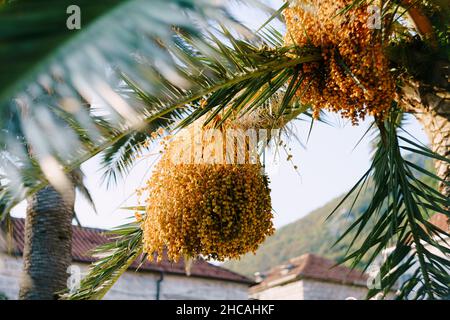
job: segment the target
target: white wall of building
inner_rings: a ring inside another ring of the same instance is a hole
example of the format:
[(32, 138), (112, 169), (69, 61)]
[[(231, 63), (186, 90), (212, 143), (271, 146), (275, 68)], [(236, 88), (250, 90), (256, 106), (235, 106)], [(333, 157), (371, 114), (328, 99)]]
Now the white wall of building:
[(308, 279), (299, 280), (280, 285), (274, 286), (266, 289), (262, 291), (250, 294), (251, 298), (261, 300), (344, 300), (348, 298), (354, 298), (360, 300), (365, 299), (368, 291), (366, 287), (348, 285), (329, 282), (319, 281)]
[[(218, 280), (169, 274), (164, 274), (164, 278), (160, 284), (160, 300), (187, 300), (191, 299), (206, 300), (216, 299), (221, 300), (228, 300), (232, 299), (241, 300), (246, 300), (248, 297), (247, 291), (248, 285)], [(157, 289), (157, 282), (160, 277), (159, 273), (137, 272), (134, 273), (129, 271), (122, 276), (105, 297), (105, 299), (116, 299), (151, 300), (156, 299)]]
[(365, 300), (368, 290), (366, 287), (349, 285), (329, 282), (317, 281), (308, 279), (303, 281), (304, 295), (304, 300), (345, 300), (349, 298), (354, 298), (358, 300)]
[[(164, 274), (164, 278), (160, 285), (160, 300), (175, 299), (194, 299), (205, 300), (212, 299), (227, 300), (231, 299), (240, 300), (246, 300), (248, 297), (248, 286), (244, 284), (214, 279), (194, 277), (189, 277), (181, 275)], [(156, 299), (157, 285), (157, 281), (160, 277), (159, 273), (148, 272), (144, 271), (140, 272), (128, 271), (119, 278), (119, 279), (106, 295), (104, 299), (115, 300), (121, 299), (126, 300), (152, 300)], [(10, 299), (17, 299), (19, 291), (20, 280), (22, 269), (22, 258), (0, 253), (0, 292), (6, 295)], [(84, 264), (74, 264), (80, 268), (81, 273), (86, 273), (88, 265)]]
[(6, 295), (10, 299), (17, 299), (19, 291), (19, 286), (22, 268), (23, 268), (22, 261), (21, 257), (15, 257), (7, 255), (0, 253), (0, 292)]
[(268, 288), (265, 290), (255, 293), (251, 294), (251, 298), (259, 300), (304, 300), (303, 281), (296, 281), (293, 282)]

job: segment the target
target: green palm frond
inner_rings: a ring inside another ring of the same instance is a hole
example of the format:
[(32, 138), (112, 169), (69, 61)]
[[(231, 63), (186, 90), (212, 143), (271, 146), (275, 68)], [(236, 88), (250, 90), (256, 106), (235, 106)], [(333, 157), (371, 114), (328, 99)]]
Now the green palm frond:
[[(126, 1), (110, 0), (95, 3), (85, 0), (72, 1), (60, 0), (42, 0), (36, 1), (23, 0), (11, 2), (0, 9), (0, 40), (5, 44), (0, 54), (1, 61), (20, 61), (20, 63), (3, 64), (0, 68), (0, 98), (2, 129), (9, 120), (14, 121), (18, 114), (17, 108), (11, 100), (15, 97), (26, 103), (33, 101), (34, 96), (53, 90), (71, 97), (75, 93), (87, 94), (85, 86), (92, 85), (101, 94), (100, 82), (108, 80), (103, 76), (107, 67), (112, 65), (132, 74), (149, 88), (156, 89), (159, 84), (154, 72), (147, 70), (144, 74), (132, 56), (140, 57), (147, 56), (159, 62), (160, 74), (176, 71), (176, 64), (168, 58), (152, 39), (157, 40), (160, 45), (172, 42), (171, 28), (175, 26), (189, 32), (197, 33), (196, 26), (185, 16), (189, 14), (194, 18), (206, 20), (205, 12), (208, 11), (208, 18), (222, 17), (220, 8), (205, 0), (196, 1), (176, 0), (164, 1), (130, 0)], [(65, 25), (69, 15), (66, 11), (70, 5), (78, 5), (82, 14), (81, 30), (71, 30)], [(58, 84), (58, 80), (64, 80), (64, 85)]]
[[(237, 25), (224, 8), (209, 0), (108, 0), (97, 3), (86, 0), (22, 0), (8, 2), (0, 7), (0, 57), (4, 63), (0, 67), (0, 143), (2, 147), (0, 170), (6, 176), (3, 180), (3, 200), (17, 200), (30, 192), (34, 186), (63, 173), (61, 165), (71, 164), (72, 169), (88, 158), (88, 153), (97, 153), (100, 144), (105, 147), (105, 137), (109, 137), (112, 131), (136, 130), (149, 112), (147, 108), (131, 104), (116, 90), (123, 84), (116, 71), (125, 72), (155, 97), (162, 99), (176, 88), (179, 94), (191, 88), (190, 80), (183, 76), (190, 67), (182, 64), (164, 49), (173, 45), (175, 28), (201, 44), (204, 40), (200, 32), (216, 21), (226, 24)], [(66, 23), (73, 11), (67, 10), (70, 6), (78, 6), (81, 13), (81, 29), (70, 30)]]
[[(154, 139), (155, 133), (158, 136), (157, 130), (161, 128), (170, 129), (176, 122), (180, 120), (190, 112), (191, 109), (188, 105), (175, 109), (164, 116), (156, 119), (146, 125), (144, 129), (130, 132), (122, 137), (116, 142), (104, 150), (101, 155), (102, 159), (101, 163), (103, 174), (103, 180), (108, 186), (118, 181), (119, 177), (127, 174), (134, 164), (137, 157), (142, 155), (148, 148), (148, 142)], [(152, 97), (142, 90), (143, 89), (124, 75), (123, 78), (127, 85), (127, 90), (131, 91), (130, 95), (141, 103), (146, 104), (151, 108), (153, 102)], [(115, 131), (112, 135), (119, 135), (121, 131)]]
[[(220, 37), (210, 34), (208, 45), (182, 33), (178, 34), (172, 46), (166, 49), (188, 67), (183, 75), (195, 84), (189, 91), (181, 91), (175, 87), (167, 87), (168, 92), (163, 100), (147, 90), (141, 84), (136, 82), (127, 74), (122, 74), (125, 84), (121, 88), (121, 93), (135, 104), (143, 105), (146, 114), (143, 129), (114, 130), (105, 140), (103, 144), (87, 154), (86, 159), (102, 151), (102, 162), (105, 180), (116, 181), (119, 175), (127, 173), (134, 163), (135, 156), (143, 152), (146, 147), (143, 142), (152, 138), (150, 134), (159, 128), (172, 129), (188, 125), (206, 113), (217, 114), (227, 108), (227, 113), (222, 118), (226, 119), (233, 112), (244, 111), (248, 113), (254, 111), (279, 96), (281, 91), (282, 106), (272, 121), (282, 118), (287, 121), (308, 110), (303, 106), (295, 105), (299, 98), (293, 92), (299, 85), (301, 77), (298, 68), (303, 63), (321, 59), (320, 53), (313, 48), (274, 47), (267, 42), (282, 44), (282, 35), (270, 28), (263, 32), (270, 34), (270, 41), (261, 33), (263, 43), (244, 40), (234, 37), (226, 28), (220, 31)], [(206, 99), (207, 103), (200, 107), (200, 99)], [(228, 39), (229, 45), (224, 44), (224, 39)]]
[(119, 227), (113, 231), (106, 233), (112, 241), (96, 248), (92, 253), (94, 258), (99, 258), (96, 262), (92, 263), (86, 276), (81, 280), (79, 288), (74, 292), (71, 293), (67, 292), (62, 294), (62, 299), (89, 300), (102, 299), (108, 291), (125, 271), (136, 261), (138, 260), (142, 253), (142, 230), (138, 222), (132, 222)]
[[(178, 101), (175, 99), (165, 107), (163, 103), (135, 83), (127, 80), (128, 85), (124, 90), (130, 90), (129, 94), (151, 108), (162, 110), (150, 115), (146, 121), (150, 129), (145, 131), (118, 131), (112, 136), (103, 158), (104, 167), (114, 174), (124, 172), (133, 164), (135, 152), (141, 152), (144, 147), (140, 142), (151, 138), (151, 133), (159, 127), (173, 128), (188, 125), (204, 114), (223, 111), (228, 106), (233, 110), (250, 112), (258, 108), (266, 106), (268, 100), (281, 94), (281, 105), (272, 116), (274, 121), (281, 116), (286, 122), (303, 113), (308, 114), (308, 107), (297, 105), (298, 97), (292, 93), (293, 85), (299, 78), (296, 71), (301, 63), (320, 60), (320, 55), (315, 52), (313, 48), (305, 49), (295, 57), (286, 55), (287, 52), (292, 52), (293, 48), (270, 48), (233, 38), (230, 33), (224, 32), (232, 45), (226, 46), (214, 36), (208, 48), (209, 57), (198, 50), (190, 38), (179, 37), (176, 48), (172, 48), (172, 52), (176, 52), (190, 64), (201, 62), (201, 72), (195, 80), (203, 87)], [(100, 299), (117, 279), (142, 252), (142, 245), (135, 244), (142, 241), (142, 232), (137, 224), (133, 224), (113, 243), (100, 247), (96, 251), (101, 257), (91, 268), (87, 276), (76, 293), (66, 296), (72, 299)], [(280, 41), (281, 35), (272, 32), (273, 41)], [(144, 207), (134, 207), (125, 209), (142, 211)], [(206, 99), (206, 104), (199, 105), (199, 99)], [(224, 117), (231, 116), (228, 112)], [(180, 123), (177, 118), (183, 119)], [(118, 160), (112, 161), (116, 156)]]
[[(384, 123), (379, 123), (380, 137), (371, 167), (339, 205), (338, 207), (352, 194), (359, 194), (368, 180), (373, 179), (376, 187), (367, 209), (346, 231), (338, 240), (338, 243), (351, 232), (355, 232), (352, 244), (360, 237), (365, 238), (361, 247), (352, 249), (343, 261), (351, 260), (354, 267), (365, 257), (368, 266), (379, 258), (387, 248), (393, 248), (380, 268), (381, 286), (371, 289), (368, 296), (372, 297), (381, 292), (386, 296), (395, 288), (401, 277), (404, 281), (398, 292), (397, 298), (402, 299), (407, 298), (422, 299), (445, 298), (450, 294), (450, 254), (448, 234), (430, 223), (428, 219), (433, 213), (441, 213), (450, 217), (450, 200), (435, 189), (421, 180), (418, 176), (424, 176), (434, 180), (441, 180), (434, 173), (411, 162), (405, 157), (404, 152), (422, 155), (430, 159), (450, 162), (450, 160), (407, 138), (397, 132), (400, 124), (400, 113), (393, 111), (391, 117)], [(415, 273), (405, 280), (405, 274)]]
[(82, 170), (78, 168), (72, 171), (71, 176), (73, 182), (76, 189), (84, 198), (94, 211), (96, 213), (98, 212), (97, 211), (94, 200), (93, 201), (92, 195), (85, 183), (84, 178), (85, 180), (85, 176)]
[[(141, 142), (151, 138), (150, 134), (158, 128), (174, 129), (175, 125), (180, 128), (186, 126), (207, 113), (211, 114), (207, 122), (216, 114), (222, 113), (223, 121), (235, 113), (250, 113), (263, 106), (267, 105), (282, 93), (282, 106), (278, 109), (278, 113), (272, 115), (274, 123), (279, 118), (292, 119), (301, 113), (306, 112), (308, 108), (294, 105), (299, 97), (294, 94), (301, 82), (301, 76), (298, 71), (299, 65), (305, 62), (318, 60), (321, 56), (312, 48), (306, 48), (299, 52), (297, 58), (291, 58), (285, 54), (293, 49), (285, 47), (275, 48), (236, 39), (228, 31), (224, 30), (222, 36), (227, 38), (232, 45), (226, 46), (216, 37), (212, 35), (210, 44), (207, 48), (201, 47), (209, 53), (207, 55), (199, 51), (192, 39), (182, 37), (178, 38), (177, 46), (170, 49), (181, 59), (195, 65), (200, 70), (191, 81), (198, 83), (197, 90), (193, 90), (184, 96), (174, 94), (176, 98), (165, 105), (157, 100), (136, 83), (128, 81), (131, 94), (142, 103), (153, 109), (161, 108), (160, 112), (146, 119), (147, 126), (145, 131), (120, 133), (117, 138), (112, 137), (115, 141), (106, 150), (103, 154), (103, 163), (105, 174), (116, 179), (116, 175), (126, 173), (134, 162), (134, 156), (142, 152), (143, 146)], [(271, 30), (271, 41), (281, 42), (281, 35)], [(206, 103), (200, 106), (200, 99), (205, 99)]]
[[(189, 117), (184, 119), (183, 126), (193, 121), (203, 112), (213, 109), (218, 112), (233, 100), (234, 109), (242, 109), (247, 101), (257, 98), (257, 93), (264, 98), (252, 103), (252, 110), (262, 104), (288, 80), (293, 68), (302, 63), (320, 59), (320, 53), (310, 48), (299, 50), (295, 59), (286, 54), (294, 48), (270, 48), (252, 40), (246, 41), (236, 38), (226, 28), (202, 35), (189, 23), (179, 17), (172, 21), (168, 18), (160, 20), (164, 15), (154, 18), (156, 10), (167, 11), (155, 6), (171, 5), (180, 10), (180, 15), (185, 12), (201, 20), (202, 14), (212, 8), (207, 0), (201, 1), (202, 8), (197, 8), (200, 4), (195, 1), (174, 1), (152, 3), (152, 11), (138, 9), (147, 3), (143, 0), (129, 1), (130, 15), (135, 14), (139, 17), (148, 13), (161, 26), (147, 29), (146, 20), (152, 25), (153, 19), (136, 19), (137, 26), (133, 26), (144, 36), (127, 49), (135, 52), (135, 60), (130, 55), (115, 57), (114, 50), (103, 52), (109, 47), (92, 47), (92, 41), (105, 38), (101, 43), (117, 43), (115, 36), (131, 33), (122, 42), (132, 39), (135, 32), (125, 29), (116, 34), (104, 34), (105, 28), (98, 29), (119, 14), (112, 6), (105, 14), (98, 14), (99, 21), (93, 18), (91, 27), (89, 18), (85, 20), (85, 32), (72, 39), (72, 33), (61, 31), (68, 39), (54, 44), (66, 48), (67, 44), (79, 43), (77, 51), (64, 49), (65, 55), (51, 55), (55, 47), (46, 48), (53, 64), (60, 67), (63, 74), (41, 73), (32, 90), (21, 91), (20, 108), (5, 97), (3, 110), (9, 110), (10, 117), (1, 137), (4, 146), (2, 170), (9, 175), (3, 183), (4, 188), (0, 195), (7, 211), (26, 196), (35, 192), (47, 184), (53, 174), (49, 169), (68, 173), (93, 156), (105, 151), (103, 159), (104, 177), (114, 182), (118, 174), (126, 173), (132, 162), (130, 157), (139, 153), (141, 144), (153, 129), (169, 126), (189, 113)], [(20, 11), (29, 3), (25, 0), (23, 5), (2, 10), (0, 14), (14, 22), (16, 10)], [(282, 37), (273, 30), (266, 28), (264, 32), (272, 44), (281, 45)], [(27, 27), (24, 31), (20, 27), (9, 36), (8, 41), (19, 41), (21, 33), (31, 32)], [(108, 78), (100, 76), (107, 66), (107, 61), (120, 75), (114, 72)], [(214, 102), (201, 111), (197, 101), (205, 97)], [(99, 65), (84, 64), (84, 59), (98, 58), (106, 55)], [(99, 101), (88, 101), (85, 90), (95, 95)], [(45, 139), (49, 127), (53, 129), (53, 139)], [(50, 62), (45, 59), (39, 66), (43, 71)], [(28, 66), (32, 70), (39, 59), (33, 59)], [(137, 117), (138, 123), (127, 121), (133, 115)], [(176, 12), (172, 10), (169, 17), (176, 17)], [(92, 78), (100, 81), (92, 84)], [(225, 14), (213, 13), (214, 17)], [(158, 30), (162, 33), (153, 34), (154, 30)], [(31, 159), (29, 149), (34, 151)], [(254, 93), (256, 87), (263, 88)], [(108, 16), (110, 11), (117, 15)], [(62, 18), (55, 16), (55, 22)], [(55, 8), (61, 8), (64, 2)], [(100, 89), (95, 89), (100, 82)], [(274, 88), (273, 80), (277, 80)]]

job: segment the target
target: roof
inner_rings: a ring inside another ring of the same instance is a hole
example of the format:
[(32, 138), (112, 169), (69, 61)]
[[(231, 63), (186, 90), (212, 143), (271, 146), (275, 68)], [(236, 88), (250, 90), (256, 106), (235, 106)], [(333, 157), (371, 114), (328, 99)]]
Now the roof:
[(334, 261), (321, 257), (317, 255), (309, 253), (289, 260), (288, 263), (274, 267), (265, 274), (264, 280), (260, 283), (250, 288), (251, 292), (257, 292), (279, 285), (303, 279), (307, 279), (351, 285), (365, 286), (368, 278), (366, 274), (357, 271), (344, 266), (334, 266), (337, 264)]
[[(89, 252), (96, 247), (109, 241), (105, 233), (105, 230), (75, 226), (72, 226), (73, 231), (72, 248), (72, 255), (73, 261), (84, 263), (90, 263), (96, 260)], [(226, 269), (222, 267), (214, 265), (204, 260), (200, 259), (193, 262), (190, 275), (194, 277), (206, 278), (241, 283), (250, 285), (255, 282), (244, 276)], [(175, 262), (171, 262), (164, 258), (161, 262), (153, 262), (147, 261), (141, 265), (138, 271), (145, 272), (162, 272), (170, 274), (186, 275), (185, 266), (184, 261)], [(24, 239), (24, 235), (25, 219), (11, 218), (12, 225), (13, 253), (19, 255), (23, 255)], [(138, 267), (140, 261), (136, 261), (130, 268), (134, 270)]]
[(450, 232), (450, 226), (449, 222), (450, 222), (447, 216), (441, 213), (435, 213), (428, 221), (440, 229), (446, 232)]

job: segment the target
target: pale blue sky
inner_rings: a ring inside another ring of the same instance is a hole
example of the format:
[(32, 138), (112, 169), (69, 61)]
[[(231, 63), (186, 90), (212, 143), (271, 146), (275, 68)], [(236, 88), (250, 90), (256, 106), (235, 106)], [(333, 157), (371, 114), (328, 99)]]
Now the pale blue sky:
[[(275, 211), (275, 225), (279, 227), (301, 217), (335, 197), (340, 195), (347, 191), (369, 167), (370, 161), (370, 135), (365, 138), (354, 151), (353, 149), (370, 124), (370, 119), (355, 127), (333, 114), (328, 116), (333, 126), (316, 122), (306, 148), (301, 147), (299, 143), (293, 138), (288, 144), (292, 149), (293, 161), (298, 167), (298, 171), (294, 170), (292, 163), (286, 161), (286, 156), (283, 152), (278, 167), (270, 169), (269, 174), (271, 182), (273, 207)], [(155, 161), (155, 157), (150, 157), (140, 161), (133, 169), (127, 178), (108, 190), (105, 185), (100, 185), (101, 175), (98, 158), (91, 159), (81, 167), (86, 175), (86, 184), (91, 192), (98, 210), (98, 214), (94, 213), (92, 209), (81, 196), (77, 196), (76, 211), (83, 225), (95, 227), (108, 228), (118, 226), (130, 215), (129, 211), (120, 210), (120, 206), (136, 206), (135, 189), (141, 186), (148, 177), (151, 165)], [(232, 8), (236, 16), (252, 28), (256, 28), (264, 22), (266, 16), (245, 6)], [(418, 123), (410, 117), (406, 129), (418, 139), (426, 143), (427, 139)], [(306, 138), (309, 128), (309, 122), (295, 121), (293, 125), (300, 140), (306, 143)], [(24, 216), (25, 208), (25, 203), (21, 203), (13, 211), (14, 216)], [(282, 1), (266, 1), (273, 6), (278, 8)], [(272, 158), (268, 153), (266, 158), (267, 162), (271, 162)]]

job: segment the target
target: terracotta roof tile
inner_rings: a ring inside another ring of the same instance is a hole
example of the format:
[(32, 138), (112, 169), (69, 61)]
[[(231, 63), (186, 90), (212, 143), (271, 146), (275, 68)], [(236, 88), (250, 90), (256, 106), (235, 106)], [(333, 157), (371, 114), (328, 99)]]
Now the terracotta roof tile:
[(257, 292), (273, 286), (301, 279), (308, 279), (352, 285), (366, 285), (367, 275), (356, 270), (353, 270), (344, 266), (335, 266), (336, 262), (313, 254), (304, 254), (304, 255), (291, 259), (285, 264), (273, 268), (266, 273), (263, 281), (251, 288), (251, 292)]
[(450, 227), (449, 220), (447, 216), (441, 213), (435, 213), (429, 220), (430, 224), (431, 223), (442, 230), (446, 232), (450, 232)]
[[(105, 233), (105, 230), (73, 226), (73, 236), (72, 253), (73, 261), (87, 263), (95, 261), (89, 252), (96, 247), (107, 242), (108, 238)], [(248, 284), (252, 284), (255, 282), (244, 276), (221, 267), (212, 264), (200, 259), (193, 262), (191, 269), (191, 276), (198, 277), (215, 279)], [(139, 271), (162, 272), (173, 274), (185, 275), (185, 266), (184, 261), (173, 263), (164, 258), (160, 263), (147, 261), (139, 268)], [(18, 255), (23, 255), (24, 238), (23, 235), (24, 233), (25, 223), (24, 219), (12, 218), (13, 252)], [(139, 266), (139, 258), (130, 268), (135, 269)]]

